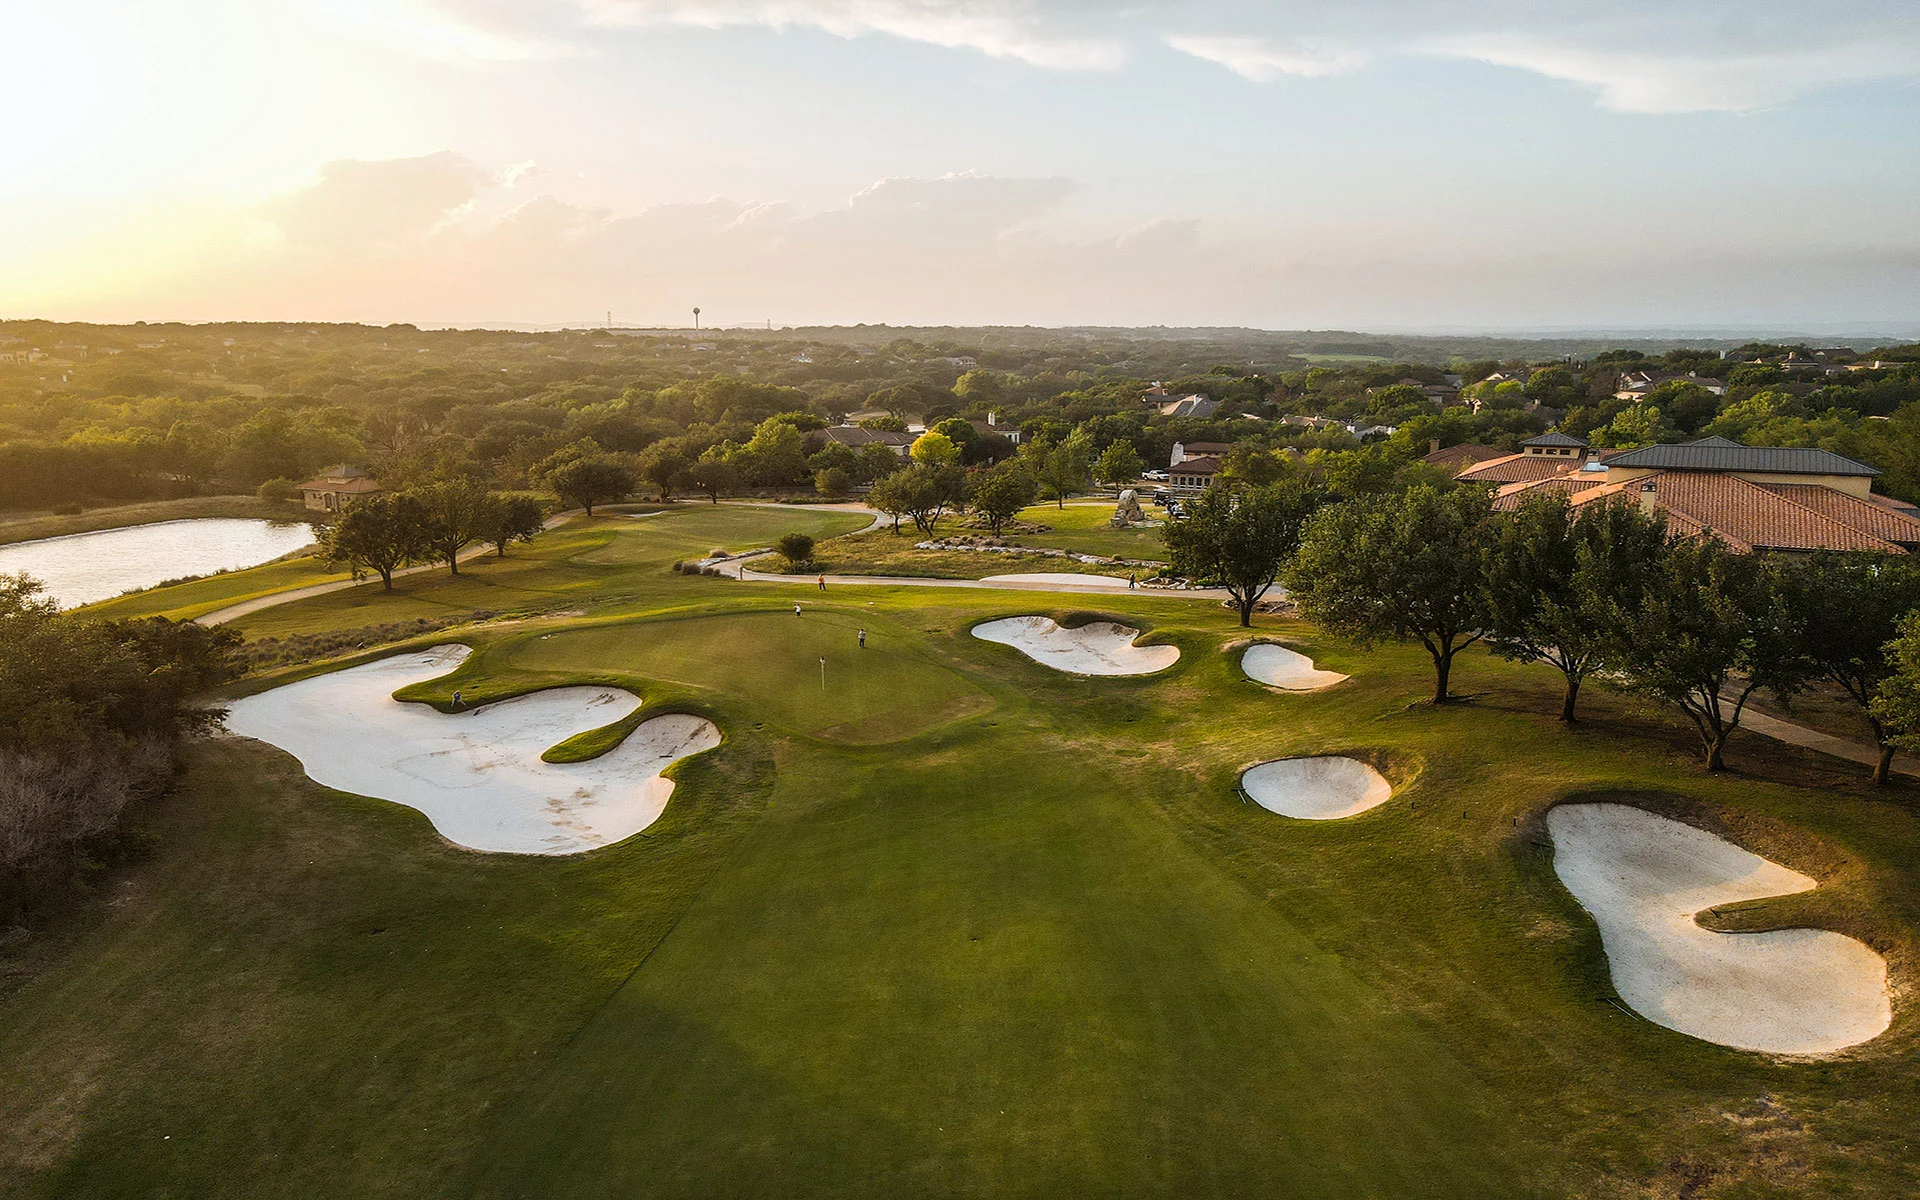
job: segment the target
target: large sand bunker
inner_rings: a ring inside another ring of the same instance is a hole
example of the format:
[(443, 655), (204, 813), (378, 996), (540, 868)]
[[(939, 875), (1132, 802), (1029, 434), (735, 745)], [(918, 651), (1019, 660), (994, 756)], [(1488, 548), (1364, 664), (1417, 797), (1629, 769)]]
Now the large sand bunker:
[(1069, 629), (1044, 616), (1022, 616), (987, 622), (972, 628), (973, 636), (1014, 647), (1031, 658), (1063, 672), (1085, 675), (1125, 676), (1150, 674), (1170, 667), (1180, 656), (1178, 647), (1165, 645), (1137, 646), (1138, 629), (1112, 622), (1095, 622)]
[(980, 581), (987, 584), (1033, 585), (1060, 585), (1074, 587), (1096, 587), (1105, 589), (1130, 590), (1129, 580), (1101, 575), (1060, 572), (1041, 572), (1037, 573), (1018, 573), (987, 576)]
[(1241, 658), (1242, 671), (1250, 678), (1265, 685), (1289, 691), (1311, 691), (1330, 687), (1350, 678), (1344, 674), (1317, 669), (1311, 658), (1285, 647), (1263, 643), (1249, 646)]
[(1267, 761), (1244, 772), (1240, 783), (1247, 796), (1266, 809), (1284, 816), (1312, 820), (1325, 820), (1349, 817), (1378, 806), (1391, 797), (1392, 785), (1369, 764), (1337, 755)]
[(453, 714), (391, 698), (396, 689), (445, 674), (468, 657), (468, 647), (452, 645), (399, 656), (294, 683), (233, 703), (226, 724), (232, 732), (276, 745), (299, 759), (309, 777), (329, 787), (402, 804), (421, 811), (448, 840), (477, 850), (546, 855), (573, 854), (620, 841), (649, 826), (664, 810), (674, 786), (660, 774), (675, 761), (720, 745), (720, 733), (710, 721), (686, 714), (668, 714), (644, 722), (612, 750), (586, 762), (561, 764), (541, 762), (541, 753), (572, 736), (619, 721), (639, 707), (639, 698), (623, 690), (599, 687), (560, 687)]
[(1867, 945), (1835, 932), (1803, 928), (1729, 935), (1701, 928), (1694, 916), (1717, 905), (1811, 890), (1816, 880), (1767, 860), (1705, 831), (1628, 805), (1583, 802), (1555, 807), (1547, 816), (1557, 876), (1599, 925), (1615, 988), (1630, 1007), (1657, 1024), (1718, 1044), (1756, 1051), (1797, 1054), (1833, 1051), (1874, 1038), (1889, 1026), (1891, 1013), (1885, 961)]

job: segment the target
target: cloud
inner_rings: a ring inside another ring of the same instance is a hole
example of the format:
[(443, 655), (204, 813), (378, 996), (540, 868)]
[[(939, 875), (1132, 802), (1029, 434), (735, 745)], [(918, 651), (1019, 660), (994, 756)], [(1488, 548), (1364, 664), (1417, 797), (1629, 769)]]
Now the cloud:
[(1281, 75), (1319, 77), (1357, 68), (1367, 60), (1361, 52), (1324, 41), (1285, 40), (1250, 36), (1174, 36), (1167, 43), (1176, 50), (1223, 66), (1254, 81), (1266, 81)]
[(370, 162), (344, 159), (324, 165), (317, 184), (262, 207), (261, 214), (278, 226), (289, 247), (334, 253), (384, 249), (419, 239), (460, 215), (497, 178), (462, 156), (445, 151), (421, 157)]
[(740, 26), (779, 28), (808, 27), (846, 38), (880, 34), (951, 48), (963, 48), (1048, 68), (1081, 69), (1113, 68), (1125, 59), (1124, 47), (1106, 26), (1107, 5), (1033, 0), (579, 0), (581, 13), (589, 23), (607, 26), (677, 26), (715, 29)]
[[(1631, 113), (1743, 111), (1784, 102), (1825, 87), (1870, 80), (1920, 77), (1920, 7), (1907, 0), (1826, 0), (1814, 18), (1799, 0), (1418, 0), (1348, 0), (1338, 5), (1300, 0), (1130, 0), (680, 0), (405, 0), (380, 22), (395, 30), (424, 29), (426, 52), (453, 52), (486, 61), (592, 52), (606, 29), (813, 29), (848, 38), (884, 35), (1056, 69), (1115, 70), (1171, 49), (1256, 81), (1327, 76), (1395, 60), (1450, 60), (1488, 63), (1590, 88), (1604, 107)], [(387, 10), (372, 0), (351, 0), (350, 9)]]

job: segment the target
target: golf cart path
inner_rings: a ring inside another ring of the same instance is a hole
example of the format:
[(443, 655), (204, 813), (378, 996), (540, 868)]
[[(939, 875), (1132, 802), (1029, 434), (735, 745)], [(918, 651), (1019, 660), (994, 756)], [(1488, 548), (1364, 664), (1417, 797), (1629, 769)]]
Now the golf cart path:
[[(1813, 750), (1848, 761), (1871, 767), (1878, 762), (1878, 750), (1873, 746), (1822, 732), (1809, 727), (1758, 712), (1749, 707), (1741, 713), (1740, 728), (1795, 746)], [(1891, 764), (1891, 771), (1920, 779), (1920, 759), (1897, 752)]]
[[(204, 626), (217, 626), (264, 609), (312, 597), (379, 582), (379, 576), (375, 574), (361, 579), (347, 579), (305, 586), (260, 596), (203, 614), (193, 619), (193, 623)], [(436, 561), (398, 569), (393, 572), (394, 579), (436, 570), (447, 564)], [(543, 522), (543, 530), (550, 530), (582, 514), (583, 510), (576, 509), (554, 515)], [(477, 545), (458, 553), (457, 558), (461, 563), (493, 553), (491, 545)]]
[[(1111, 595), (1123, 590), (1130, 594), (1213, 600), (1228, 600), (1231, 594), (1225, 589), (1115, 588), (1112, 575), (1097, 577), (1110, 582), (1079, 584), (1055, 580), (1041, 581), (1001, 579), (959, 579), (907, 576), (876, 576), (828, 574), (823, 577), (829, 585), (934, 587)], [(722, 570), (722, 577), (748, 582), (798, 584), (817, 588), (820, 575), (783, 575), (750, 570), (747, 564), (774, 553), (771, 549), (759, 549), (712, 564)], [(859, 534), (885, 528), (890, 517), (859, 502), (809, 506), (805, 509), (866, 513), (873, 519)], [(729, 502), (762, 507), (795, 508), (771, 502)]]

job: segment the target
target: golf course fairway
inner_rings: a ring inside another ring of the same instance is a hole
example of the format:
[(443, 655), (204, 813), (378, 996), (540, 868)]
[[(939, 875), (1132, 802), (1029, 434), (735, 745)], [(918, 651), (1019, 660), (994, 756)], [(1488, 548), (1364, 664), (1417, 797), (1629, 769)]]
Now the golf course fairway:
[[(1573, 728), (1559, 723), (1559, 674), (1464, 652), (1453, 685), (1473, 701), (1433, 706), (1431, 661), (1419, 645), (1350, 646), (1306, 624), (1259, 614), (1253, 634), (1352, 672), (1340, 686), (1278, 698), (1242, 672), (1236, 613), (1194, 597), (739, 582), (670, 570), (693, 553), (862, 524), (857, 514), (698, 504), (568, 524), (506, 557), (270, 607), (234, 622), (256, 647), (320, 646), (311, 660), (255, 673), (228, 700), (442, 643), (473, 647), (458, 669), (408, 685), (398, 697), (445, 711), (563, 687), (614, 689), (640, 699), (632, 715), (551, 748), (547, 761), (591, 761), (653, 713), (710, 720), (725, 741), (671, 767), (672, 797), (651, 825), (615, 844), (571, 855), (480, 854), (447, 843), (419, 811), (315, 784), (290, 753), (234, 736), (194, 744), (176, 790), (142, 815), (151, 853), (98, 879), (99, 903), (0, 962), (0, 1197), (393, 1198), (863, 1197), (1772, 1198), (1920, 1193), (1910, 1142), (1920, 1091), (1913, 995), (1920, 818), (1905, 787), (1879, 792), (1809, 753), (1738, 734), (1724, 776), (1700, 770), (1691, 727), (1600, 689)], [(1545, 814), (1572, 799), (1630, 804), (1720, 830), (1820, 886), (1728, 908), (1715, 929), (1824, 928), (1869, 944), (1888, 964), (1892, 1025), (1839, 1054), (1792, 1058), (1716, 1045), (1646, 1021), (1618, 1000), (1599, 926), (1556, 876)], [(1392, 800), (1350, 820), (1282, 820), (1236, 791), (1251, 763), (1362, 756), (1392, 777)], [(1151, 676), (1070, 675), (972, 635), (978, 625), (1040, 614), (1064, 628), (1112, 620), (1179, 654)]]

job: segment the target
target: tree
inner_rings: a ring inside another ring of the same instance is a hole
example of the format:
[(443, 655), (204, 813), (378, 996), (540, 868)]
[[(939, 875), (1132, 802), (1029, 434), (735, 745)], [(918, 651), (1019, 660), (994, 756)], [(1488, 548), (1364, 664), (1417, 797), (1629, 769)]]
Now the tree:
[(1792, 628), (1791, 615), (1762, 558), (1734, 553), (1715, 536), (1675, 539), (1664, 553), (1637, 608), (1616, 610), (1610, 625), (1613, 665), (1624, 688), (1677, 705), (1697, 727), (1710, 772), (1724, 770), (1724, 748), (1753, 692), (1763, 687), (1790, 696), (1804, 681), (1808, 668)]
[(1037, 495), (1037, 485), (1016, 461), (993, 468), (974, 472), (970, 480), (969, 502), (975, 514), (986, 520), (992, 533), (998, 536), (1007, 523), (1022, 510), (1033, 503)]
[(492, 498), (481, 523), (479, 534), (480, 540), (495, 547), (498, 556), (505, 557), (508, 547), (515, 543), (530, 543), (544, 528), (545, 507), (536, 497), (524, 495), (497, 495)]
[(798, 567), (811, 562), (816, 540), (810, 535), (799, 532), (789, 532), (781, 536), (775, 543), (775, 549), (788, 563), (791, 567)]
[(448, 478), (431, 483), (410, 494), (418, 501), (426, 519), (423, 534), (425, 547), (448, 564), (452, 573), (458, 575), (458, 552), (482, 536), (492, 498), (484, 485), (464, 479)]
[(662, 440), (647, 448), (638, 459), (641, 478), (655, 487), (662, 502), (670, 502), (673, 490), (680, 486), (690, 465), (690, 460), (684, 449), (673, 440)]
[(1144, 462), (1131, 442), (1124, 440), (1116, 440), (1103, 451), (1093, 465), (1093, 475), (1098, 481), (1117, 486), (1138, 479), (1144, 468)]
[(1303, 527), (1324, 502), (1324, 493), (1308, 480), (1292, 480), (1262, 488), (1242, 489), (1210, 488), (1187, 506), (1187, 518), (1169, 525), (1162, 532), (1175, 571), (1205, 584), (1216, 584), (1227, 588), (1238, 609), (1241, 627), (1250, 627), (1253, 608), (1274, 583), (1283, 564), (1298, 549)]
[(1871, 775), (1875, 785), (1889, 784), (1895, 746), (1894, 731), (1878, 710), (1877, 699), (1897, 667), (1888, 650), (1900, 633), (1900, 620), (1920, 608), (1920, 570), (1908, 556), (1892, 557), (1854, 553), (1821, 553), (1797, 563), (1784, 563), (1777, 577), (1793, 628), (1814, 674), (1839, 686), (1865, 713), (1880, 751)]
[(815, 488), (819, 494), (832, 498), (844, 497), (853, 488), (853, 479), (851, 473), (842, 467), (828, 467), (817, 471), (815, 478)]
[(1049, 447), (1043, 441), (1035, 444), (1040, 448), (1029, 460), (1038, 464), (1033, 470), (1033, 475), (1046, 498), (1055, 500), (1059, 508), (1064, 508), (1064, 499), (1085, 487), (1090, 475), (1090, 449), (1086, 439), (1076, 436)]
[(910, 455), (917, 464), (933, 467), (940, 467), (957, 464), (960, 458), (960, 450), (950, 438), (936, 430), (924, 433), (914, 441), (910, 449)]
[(397, 569), (421, 558), (429, 551), (428, 528), (430, 518), (417, 498), (402, 493), (369, 496), (347, 506), (330, 525), (321, 528), (317, 541), (320, 556), (330, 564), (345, 564), (357, 578), (370, 571), (379, 575), (386, 590), (392, 590), (392, 576)]
[(792, 422), (778, 417), (772, 417), (758, 424), (753, 435), (739, 453), (737, 463), (751, 485), (758, 487), (787, 487), (796, 485), (808, 477), (805, 452), (805, 438)]
[(965, 475), (957, 466), (932, 466), (921, 463), (899, 472), (876, 484), (869, 494), (869, 501), (876, 508), (892, 517), (896, 534), (900, 516), (906, 515), (923, 534), (932, 536), (936, 524), (947, 508), (958, 504), (965, 495)]
[(1515, 512), (1495, 519), (1485, 562), (1490, 646), (1496, 654), (1513, 661), (1546, 663), (1563, 672), (1565, 683), (1561, 720), (1574, 723), (1579, 690), (1587, 677), (1603, 666), (1612, 647), (1608, 627), (1614, 610), (1635, 610), (1667, 542), (1664, 520), (1627, 503), (1591, 503), (1570, 514), (1565, 498), (1550, 495), (1528, 501)]
[(717, 504), (720, 495), (738, 489), (741, 482), (740, 473), (730, 462), (709, 453), (686, 469), (684, 480), (687, 485), (708, 495), (711, 503)]
[(1896, 635), (1884, 648), (1889, 672), (1876, 689), (1872, 710), (1874, 718), (1888, 731), (1888, 739), (1894, 746), (1920, 752), (1920, 611), (1906, 615), (1898, 624)]
[(1247, 441), (1235, 445), (1222, 459), (1221, 470), (1222, 481), (1229, 484), (1261, 487), (1276, 482), (1286, 474), (1287, 466), (1279, 457), (1264, 448)]
[(611, 455), (596, 453), (573, 459), (546, 474), (544, 482), (566, 504), (583, 508), (588, 516), (592, 516), (593, 505), (623, 500), (633, 492), (638, 481), (636, 471), (625, 462)]
[(872, 482), (886, 477), (901, 469), (904, 465), (899, 455), (888, 445), (878, 442), (870, 442), (858, 450), (859, 465), (855, 471), (856, 478), (864, 482)]
[(1451, 665), (1458, 652), (1480, 639), (1488, 619), (1480, 566), (1489, 528), (1490, 496), (1480, 488), (1457, 488), (1442, 492), (1424, 484), (1400, 494), (1362, 497), (1323, 509), (1310, 524), (1285, 579), (1302, 614), (1333, 632), (1370, 646), (1392, 636), (1420, 641), (1432, 658), (1436, 674), (1434, 704), (1448, 703)]

